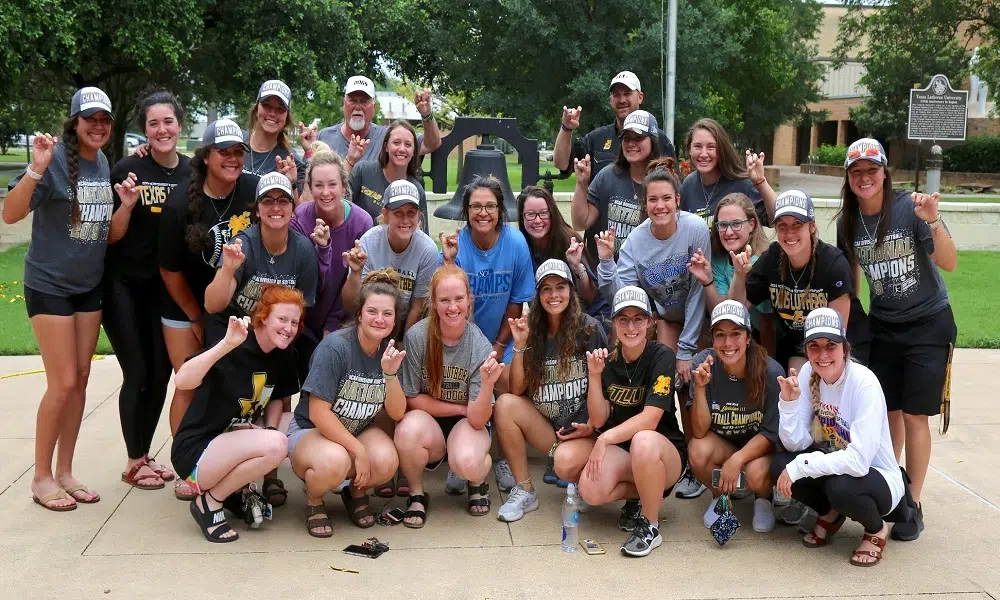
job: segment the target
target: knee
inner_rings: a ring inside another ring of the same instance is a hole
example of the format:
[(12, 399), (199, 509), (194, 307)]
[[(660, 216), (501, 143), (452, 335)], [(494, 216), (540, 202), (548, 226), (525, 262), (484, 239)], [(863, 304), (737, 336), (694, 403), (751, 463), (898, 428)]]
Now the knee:
[(508, 393), (504, 393), (499, 396), (494, 405), (493, 410), (493, 417), (498, 426), (508, 423), (512, 420), (512, 412), (515, 410), (521, 399), (516, 395)]
[(394, 444), (399, 448), (405, 448), (409, 449), (414, 448), (419, 444), (424, 428), (421, 424), (418, 411), (410, 411), (396, 425), (393, 436)]
[(709, 442), (707, 438), (692, 438), (688, 444), (688, 460), (692, 468), (696, 470), (706, 470), (710, 465), (713, 452), (713, 445)]
[(462, 451), (454, 453), (449, 451), (448, 458), (449, 467), (451, 468), (462, 477), (471, 481), (481, 479), (484, 474), (485, 468), (485, 461), (487, 454), (483, 454), (467, 451)]
[(89, 361), (84, 364), (77, 367), (76, 372), (76, 385), (81, 388), (85, 388), (89, 380), (89, 376), (91, 371), (91, 363)]
[(647, 430), (636, 433), (632, 438), (629, 450), (629, 454), (632, 462), (646, 464), (657, 461), (661, 461), (661, 444), (663, 437), (655, 431)]
[(581, 498), (588, 504), (594, 506), (598, 506), (608, 502), (607, 495), (601, 486), (599, 481), (594, 481), (586, 477), (582, 477), (577, 484), (578, 492)]
[(576, 482), (579, 476), (579, 472), (585, 463), (586, 457), (574, 452), (561, 443), (557, 448), (553, 456), (553, 468), (558, 478), (572, 482)]
[(844, 501), (857, 496), (855, 483), (856, 479), (848, 475), (836, 475), (827, 478), (824, 485), (824, 490), (830, 503), (835, 507), (840, 507), (844, 506)]
[(279, 431), (274, 431), (268, 430), (261, 446), (265, 457), (276, 466), (282, 462), (288, 453), (288, 444), (287, 437)]
[(748, 487), (759, 495), (766, 496), (770, 491), (773, 486), (770, 474), (771, 456), (760, 457), (749, 462), (745, 467)]
[(929, 430), (929, 417), (926, 415), (916, 415), (903, 413), (902, 418), (905, 427), (908, 432), (913, 431), (920, 431), (923, 429)]
[(391, 478), (398, 468), (398, 455), (394, 447), (390, 444), (386, 444), (369, 452), (369, 458), (372, 473), (377, 475), (384, 479)]

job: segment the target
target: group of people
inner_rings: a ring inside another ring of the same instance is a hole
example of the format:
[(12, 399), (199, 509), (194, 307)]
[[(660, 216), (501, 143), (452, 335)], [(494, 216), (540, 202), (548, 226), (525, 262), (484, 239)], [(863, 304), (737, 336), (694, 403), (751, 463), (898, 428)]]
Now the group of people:
[[(236, 541), (225, 511), (242, 516), (247, 486), (262, 479), (261, 494), (276, 508), (288, 498), (277, 468), (287, 458), (306, 491), (305, 530), (317, 538), (334, 534), (323, 495), (337, 491), (354, 526), (375, 525), (369, 494), (406, 497), (405, 527), (424, 528), (432, 508), (423, 473), (448, 462), (447, 494), (465, 494), (471, 517), (491, 513), (489, 473), (508, 496), (496, 514), (508, 523), (539, 507), (527, 446), (550, 457), (543, 482), (576, 486), (588, 505), (625, 501), (619, 519), (625, 555), (644, 556), (661, 544), (658, 513), (667, 494), (692, 499), (711, 489), (705, 527), (719, 519), (720, 498), (753, 495), (753, 529), (772, 530), (780, 504), (783, 522), (798, 523), (807, 509), (818, 516), (802, 543), (822, 547), (849, 517), (866, 528), (851, 564), (868, 567), (880, 561), (887, 538), (915, 540), (924, 528), (920, 495), (930, 456), (929, 415), (939, 414), (956, 328), (939, 269), (955, 269), (957, 252), (937, 209), (937, 196), (894, 191), (883, 147), (875, 139), (859, 139), (849, 148), (836, 247), (818, 239), (813, 202), (803, 191), (775, 192), (766, 181), (763, 152), (738, 155), (724, 128), (709, 118), (694, 123), (684, 143), (694, 170), (681, 182), (672, 143), (643, 109), (640, 79), (625, 70), (608, 87), (615, 122), (574, 139), (582, 110), (565, 108), (553, 158), (558, 168), (577, 172), (568, 224), (546, 188), (526, 186), (509, 216), (497, 181), (478, 177), (463, 190), (462, 227), (435, 242), (428, 235), (426, 196), (417, 175), (421, 155), (441, 145), (428, 90), (415, 94), (424, 134), (408, 123), (374, 124), (375, 85), (362, 75), (350, 78), (344, 90), (343, 122), (319, 131), (299, 123), (304, 157), (291, 149), (291, 89), (280, 80), (265, 81), (249, 111), (247, 131), (227, 118), (210, 123), (191, 159), (176, 150), (185, 112), (169, 90), (141, 92), (133, 112), (149, 143), (111, 168), (101, 150), (114, 128), (110, 98), (96, 87), (76, 92), (61, 137), (38, 135), (31, 164), (11, 183), (2, 216), (10, 224), (35, 211), (24, 273), (25, 302), (46, 370), (47, 386), (38, 410), (32, 499), (51, 511), (70, 511), (101, 496), (73, 476), (73, 453), (82, 415), (91, 358), (102, 322), (124, 372), (119, 405), (127, 455), (121, 480), (143, 491), (173, 485), (209, 542)], [(169, 409), (172, 469), (148, 456), (172, 372), (175, 386)], [(857, 298), (862, 271), (870, 284), (870, 316)]]

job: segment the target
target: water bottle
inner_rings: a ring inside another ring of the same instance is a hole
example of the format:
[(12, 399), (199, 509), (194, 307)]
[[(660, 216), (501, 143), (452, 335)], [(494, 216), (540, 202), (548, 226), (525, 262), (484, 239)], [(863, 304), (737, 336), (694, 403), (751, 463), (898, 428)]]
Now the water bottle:
[(574, 484), (570, 483), (567, 489), (567, 496), (563, 505), (562, 516), (562, 552), (574, 552), (577, 550), (579, 530), (579, 515), (580, 501), (576, 494), (576, 488)]

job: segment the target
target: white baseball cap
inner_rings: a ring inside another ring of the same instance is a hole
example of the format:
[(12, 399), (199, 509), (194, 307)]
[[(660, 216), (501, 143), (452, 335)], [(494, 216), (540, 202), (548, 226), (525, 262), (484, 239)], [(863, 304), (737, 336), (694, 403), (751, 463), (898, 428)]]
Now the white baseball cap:
[(539, 287), (544, 279), (549, 276), (558, 276), (573, 285), (573, 278), (569, 266), (562, 260), (553, 258), (545, 261), (539, 266), (535, 273), (536, 287)]
[(375, 96), (375, 86), (371, 79), (364, 76), (356, 75), (348, 79), (344, 92), (345, 96), (357, 91), (365, 92), (369, 97), (374, 98)]
[(284, 174), (277, 172), (271, 172), (262, 176), (258, 183), (256, 193), (256, 198), (260, 199), (269, 191), (276, 189), (280, 190), (290, 198), (293, 197), (292, 190), (292, 185), (290, 181)]
[(842, 343), (846, 338), (842, 320), (839, 313), (835, 310), (828, 307), (822, 307), (809, 312), (806, 318), (804, 329), (805, 333), (803, 343), (804, 344), (818, 338), (824, 338), (837, 343)]
[(286, 109), (290, 109), (291, 91), (289, 86), (280, 80), (268, 80), (263, 83), (259, 89), (257, 100), (259, 102), (269, 97), (277, 97), (283, 104)]
[(749, 312), (745, 306), (740, 302), (730, 299), (721, 302), (712, 310), (711, 317), (711, 326), (713, 327), (720, 321), (727, 320), (748, 331), (752, 329)]
[(615, 316), (628, 307), (634, 307), (643, 311), (647, 316), (651, 315), (651, 310), (646, 292), (640, 288), (635, 286), (624, 286), (615, 293), (613, 300), (613, 316)]
[(622, 71), (613, 78), (609, 86), (609, 91), (617, 84), (622, 84), (634, 91), (641, 91), (641, 86), (638, 77), (632, 71)]

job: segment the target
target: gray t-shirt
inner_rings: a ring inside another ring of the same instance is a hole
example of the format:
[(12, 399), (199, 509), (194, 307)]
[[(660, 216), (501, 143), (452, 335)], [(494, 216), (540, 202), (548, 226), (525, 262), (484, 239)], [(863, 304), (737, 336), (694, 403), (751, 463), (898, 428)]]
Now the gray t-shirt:
[(401, 253), (396, 253), (389, 244), (386, 225), (379, 225), (366, 232), (360, 239), (361, 245), (367, 255), (367, 259), (362, 269), (362, 280), (370, 271), (390, 267), (394, 269), (400, 274), (399, 286), (404, 310), (408, 310), (412, 298), (428, 298), (429, 292), (430, 280), (438, 265), (438, 252), (437, 247), (429, 236), (421, 231), (415, 231), (407, 248)]
[[(704, 362), (707, 356), (711, 355), (714, 360), (711, 370), (712, 378), (706, 389), (706, 397), (711, 415), (709, 430), (730, 442), (739, 449), (759, 433), (777, 447), (780, 443), (778, 431), (779, 425), (779, 415), (778, 404), (780, 389), (777, 378), (786, 375), (784, 370), (772, 357), (767, 357), (767, 379), (762, 407), (748, 407), (746, 379), (738, 379), (728, 374), (714, 349), (710, 348), (696, 354), (692, 363), (695, 368)], [(693, 400), (689, 398), (688, 404), (689, 408)]]
[(297, 174), (296, 187), (301, 189), (305, 179), (307, 164), (300, 159), (298, 155), (280, 146), (277, 146), (270, 151), (266, 152), (257, 152), (252, 150), (245, 155), (244, 166), (243, 172), (259, 176), (276, 171), (276, 158), (279, 157), (286, 159), (290, 156), (294, 157), (296, 165)]
[(544, 350), (544, 377), (543, 382), (532, 396), (532, 402), (542, 415), (549, 419), (557, 429), (568, 426), (574, 422), (582, 423), (587, 421), (588, 368), (585, 352), (607, 347), (608, 341), (603, 327), (592, 316), (584, 314), (585, 327), (590, 327), (593, 331), (585, 346), (578, 348), (579, 352), (563, 363), (558, 362), (558, 339), (550, 335), (546, 338)]
[[(474, 323), (468, 322), (462, 337), (456, 346), (443, 345), (443, 361), (442, 396), (438, 400), (460, 404), (467, 404), (478, 396), (481, 386), (480, 368), (492, 351), (492, 345)], [(426, 359), (429, 319), (425, 318), (406, 331), (405, 340), (406, 353), (399, 374), (400, 383), (406, 397), (414, 397), (422, 393), (429, 394), (430, 388), (426, 376)]]
[[(386, 179), (382, 167), (376, 160), (358, 163), (351, 171), (350, 177), (351, 201), (362, 208), (372, 216), (374, 222), (378, 223), (382, 215), (383, 201), (383, 196), (390, 182)], [(407, 177), (406, 180), (415, 185), (419, 193), (419, 209), (421, 213), (421, 227), (424, 233), (428, 233), (428, 212), (426, 195), (421, 181), (415, 177)]]
[[(72, 225), (72, 195), (65, 146), (60, 142), (54, 149), (51, 162), (36, 185), (30, 201), (30, 208), (33, 212), (31, 239), (25, 258), (24, 285), (39, 292), (62, 297), (89, 292), (99, 285), (103, 276), (108, 236), (114, 203), (108, 162), (103, 152), (98, 151), (95, 162), (79, 157), (78, 162), (77, 195), (79, 206), (79, 223)], [(9, 182), (8, 190), (12, 190), (24, 176), (24, 172)]]
[(598, 256), (596, 248), (595, 235), (613, 226), (616, 231), (616, 256), (632, 230), (642, 222), (641, 207), (638, 197), (641, 184), (634, 181), (628, 171), (619, 173), (616, 166), (612, 165), (601, 170), (590, 183), (588, 189), (588, 202), (598, 209), (599, 214), (593, 225), (587, 229), (585, 237), (588, 250), (596, 260)]
[(245, 316), (253, 313), (260, 298), (263, 285), (276, 284), (298, 289), (302, 291), (307, 307), (314, 305), (319, 278), (317, 261), (311, 241), (293, 229), (288, 229), (288, 243), (285, 252), (272, 257), (263, 246), (259, 223), (237, 234), (236, 239), (241, 239), (245, 260), (235, 273), (236, 290), (230, 303), (223, 315)]
[[(350, 139), (344, 137), (342, 130), (344, 121), (332, 126), (324, 128), (318, 132), (317, 139), (329, 145), (332, 150), (336, 152), (342, 157), (346, 158), (349, 149)], [(371, 123), (366, 137), (369, 141), (358, 164), (365, 161), (378, 161), (378, 157), (382, 149), (386, 135), (388, 131), (388, 126)], [(417, 134), (417, 149), (418, 153), (423, 139), (423, 134)]]
[[(909, 190), (895, 194), (886, 238), (880, 246), (875, 246), (873, 238), (877, 236), (880, 215), (862, 216), (857, 223), (853, 241), (856, 257), (868, 281), (870, 290), (870, 316), (883, 321), (901, 323), (912, 322), (939, 312), (949, 304), (948, 292), (942, 277), (931, 256), (934, 251), (932, 232), (926, 222), (916, 216)], [(846, 251), (843, 233), (838, 224), (838, 247)]]
[(677, 215), (678, 223), (674, 234), (666, 240), (657, 239), (652, 232), (651, 221), (646, 220), (635, 229), (620, 250), (618, 261), (602, 260), (598, 266), (598, 288), (608, 302), (612, 303), (615, 292), (625, 286), (632, 285), (640, 287), (647, 292), (659, 317), (669, 322), (682, 323), (683, 327), (678, 343), (677, 360), (690, 360), (697, 349), (705, 314), (704, 287), (688, 272), (687, 265), (692, 255), (701, 248), (707, 260), (712, 260), (708, 228), (702, 219), (681, 210)]
[(692, 213), (702, 218), (708, 223), (709, 227), (713, 227), (714, 214), (720, 200), (730, 193), (741, 193), (748, 196), (754, 206), (759, 224), (769, 225), (765, 203), (759, 191), (748, 178), (733, 180), (722, 177), (714, 184), (706, 188), (702, 183), (698, 171), (693, 171), (682, 182), (680, 193), (681, 201), (681, 209)]
[(349, 432), (356, 436), (374, 421), (375, 416), (385, 403), (385, 379), (382, 372), (381, 358), (387, 344), (383, 342), (373, 356), (367, 356), (357, 338), (357, 329), (352, 327), (334, 332), (326, 336), (316, 348), (311, 358), (309, 372), (302, 386), (302, 393), (295, 410), (296, 424), (303, 429), (316, 428), (309, 418), (309, 398), (314, 395), (318, 398), (330, 403), (330, 408)]

